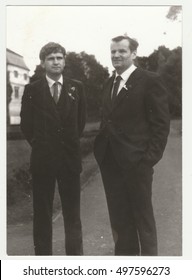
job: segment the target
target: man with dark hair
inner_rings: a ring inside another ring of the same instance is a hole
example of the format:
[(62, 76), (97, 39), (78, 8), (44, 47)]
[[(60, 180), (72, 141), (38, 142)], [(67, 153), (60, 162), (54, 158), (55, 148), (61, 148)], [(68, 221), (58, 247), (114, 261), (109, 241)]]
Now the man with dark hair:
[(166, 145), (169, 129), (169, 115), (167, 93), (160, 80), (157, 74), (148, 72), (136, 67), (133, 63), (136, 55), (138, 45), (137, 41), (127, 36), (119, 36), (112, 39), (111, 46), (111, 57), (112, 63), (116, 71), (112, 77), (108, 80), (104, 86), (103, 93), (103, 98), (102, 119), (99, 133), (95, 140), (94, 150), (95, 156), (100, 168), (106, 196), (112, 230), (115, 246), (115, 255), (152, 256), (157, 256), (157, 237), (156, 228), (152, 204), (152, 189), (153, 167), (161, 158)]
[(47, 55), (49, 55), (51, 53), (58, 53), (56, 52), (62, 53), (65, 58), (66, 54), (66, 51), (64, 47), (58, 44), (53, 42), (49, 42), (49, 43), (42, 47), (42, 49), (40, 51), (39, 55), (40, 61), (44, 61)]
[(85, 98), (82, 83), (71, 79), (68, 79), (62, 75), (65, 64), (65, 60), (66, 50), (60, 45), (52, 42), (47, 44), (41, 49), (40, 54), (41, 65), (45, 71), (45, 77), (30, 84), (26, 85), (22, 99), (21, 116), (21, 129), (32, 148), (31, 159), (32, 182), (33, 186), (34, 232), (33, 230), (35, 253), (37, 255), (52, 255), (52, 221), (53, 201), (56, 181), (57, 181), (61, 202), (65, 228), (65, 246), (67, 255), (83, 255), (82, 240), (82, 232), (80, 216), (80, 176), (81, 168), (80, 143), (79, 139), (83, 131), (85, 124)]

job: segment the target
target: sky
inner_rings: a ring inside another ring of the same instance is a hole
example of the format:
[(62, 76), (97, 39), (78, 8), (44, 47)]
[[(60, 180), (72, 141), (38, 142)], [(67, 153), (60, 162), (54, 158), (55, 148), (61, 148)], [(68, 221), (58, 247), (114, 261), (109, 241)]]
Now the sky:
[(171, 49), (181, 45), (182, 33), (182, 20), (172, 21), (166, 18), (170, 6), (7, 6), (7, 40), (6, 44), (8, 48), (23, 56), (26, 63), (30, 70), (31, 76), (39, 62), (39, 52), (42, 46), (51, 41), (59, 43), (65, 47), (67, 51), (73, 51), (78, 53), (84, 51), (89, 54), (94, 54), (98, 62), (111, 71), (113, 70), (110, 58), (110, 42), (113, 37), (127, 33), (127, 35), (138, 40), (139, 44), (138, 53), (139, 56), (148, 56), (162, 44)]

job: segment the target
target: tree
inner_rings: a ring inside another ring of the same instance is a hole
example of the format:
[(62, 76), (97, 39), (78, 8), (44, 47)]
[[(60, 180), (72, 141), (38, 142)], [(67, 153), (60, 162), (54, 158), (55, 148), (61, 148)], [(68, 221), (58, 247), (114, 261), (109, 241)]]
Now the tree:
[(169, 10), (166, 16), (167, 18), (173, 21), (177, 20), (181, 12), (182, 8), (182, 6), (171, 6), (169, 9)]
[(176, 48), (172, 50), (170, 50), (164, 46), (159, 46), (157, 50), (156, 50), (148, 57), (138, 57), (137, 60), (138, 65), (147, 70), (152, 71), (159, 73), (163, 80), (165, 85), (168, 90), (169, 96), (169, 100), (170, 112), (172, 117), (180, 117), (182, 113), (182, 51), (181, 47)]
[(7, 125), (10, 125), (10, 118), (9, 109), (9, 105), (11, 101), (11, 98), (13, 90), (10, 83), (9, 73), (7, 70), (6, 81), (6, 99), (7, 103), (6, 101), (7, 107)]
[(182, 51), (181, 47), (175, 48), (177, 49), (172, 50), (170, 55), (161, 70), (161, 75), (163, 79), (170, 94), (170, 111), (172, 116), (175, 117), (180, 117), (182, 113)]
[(142, 56), (144, 57), (138, 57), (140, 56), (136, 57), (136, 58), (134, 62), (136, 66), (140, 66), (142, 68), (146, 70), (149, 70), (149, 62), (148, 57)]
[[(147, 57), (143, 57), (138, 59), (139, 64), (142, 68), (144, 66), (144, 69), (151, 71), (158, 72), (162, 71), (160, 69), (163, 67), (167, 60), (170, 55), (171, 51), (167, 48), (164, 46), (159, 46), (157, 50), (153, 50), (155, 51), (150, 55)], [(142, 65), (143, 63), (143, 66)]]
[(87, 98), (88, 110), (88, 114), (90, 118), (94, 118), (98, 116), (100, 111), (102, 99), (102, 95), (101, 94), (103, 85), (105, 81), (108, 77), (109, 76), (107, 68), (104, 68), (101, 64), (96, 61), (95, 56), (86, 54), (87, 53), (83, 52), (80, 55), (83, 66), (84, 72), (86, 76), (85, 87)]
[(35, 70), (34, 73), (35, 71), (34, 75), (30, 78), (30, 83), (31, 83), (41, 78), (43, 77), (41, 76), (43, 76), (45, 72), (43, 67), (41, 65), (37, 65)]

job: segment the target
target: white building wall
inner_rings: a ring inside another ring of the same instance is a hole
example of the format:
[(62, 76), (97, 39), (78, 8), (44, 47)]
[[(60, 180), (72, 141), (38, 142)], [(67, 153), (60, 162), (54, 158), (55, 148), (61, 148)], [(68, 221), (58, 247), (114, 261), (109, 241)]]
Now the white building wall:
[[(20, 68), (16, 66), (11, 65), (7, 65), (7, 69), (9, 73), (9, 78), (12, 89), (13, 90), (10, 104), (9, 104), (10, 124), (14, 125), (20, 123), (20, 116), (21, 104), (21, 100), (23, 93), (25, 85), (29, 83), (29, 71), (25, 69)], [(16, 72), (18, 73), (18, 76), (15, 76)]]

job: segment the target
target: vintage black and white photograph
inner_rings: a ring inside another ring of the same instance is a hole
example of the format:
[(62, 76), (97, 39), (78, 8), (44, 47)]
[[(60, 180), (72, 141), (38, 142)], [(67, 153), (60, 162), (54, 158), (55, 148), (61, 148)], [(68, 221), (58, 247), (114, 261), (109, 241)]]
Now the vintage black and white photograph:
[(83, 6), (54, 5), (50, 6), (13, 6), (6, 6), (6, 86), (7, 106), (6, 110), (7, 144), (7, 208), (6, 215), (7, 237), (6, 252), (8, 256), (156, 256), (183, 256), (182, 199), (182, 6), (159, 5), (133, 6), (129, 5)]

